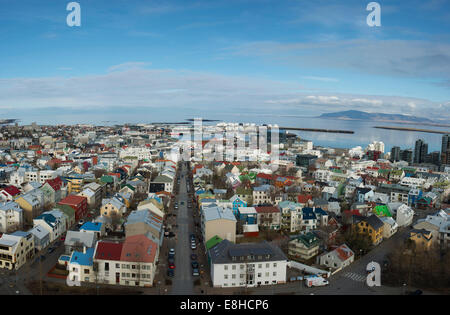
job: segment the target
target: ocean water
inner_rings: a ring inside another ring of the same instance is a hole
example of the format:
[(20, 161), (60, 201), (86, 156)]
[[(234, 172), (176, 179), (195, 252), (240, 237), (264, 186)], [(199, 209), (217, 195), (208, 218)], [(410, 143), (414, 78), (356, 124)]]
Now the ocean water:
[(277, 124), (281, 127), (312, 128), (344, 130), (351, 130), (355, 132), (354, 134), (346, 134), (298, 131), (290, 131), (288, 132), (296, 134), (303, 138), (313, 141), (314, 145), (318, 145), (339, 148), (351, 148), (356, 146), (360, 146), (364, 148), (370, 143), (374, 141), (382, 141), (385, 145), (385, 152), (389, 152), (393, 146), (398, 146), (402, 149), (414, 148), (416, 139), (424, 139), (428, 146), (428, 152), (441, 150), (442, 134), (427, 133), (412, 131), (402, 131), (372, 128), (375, 126), (393, 126), (448, 131), (450, 132), (450, 128), (430, 126), (403, 124), (398, 124), (385, 122), (337, 120), (307, 117), (289, 116), (249, 115), (238, 117), (221, 115), (220, 118), (207, 117), (211, 119), (220, 119), (226, 122), (244, 122), (259, 124)]

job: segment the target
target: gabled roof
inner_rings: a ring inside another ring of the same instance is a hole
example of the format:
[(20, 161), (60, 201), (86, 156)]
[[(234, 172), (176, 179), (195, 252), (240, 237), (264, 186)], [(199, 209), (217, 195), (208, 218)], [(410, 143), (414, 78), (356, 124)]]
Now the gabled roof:
[(126, 238), (125, 242), (123, 244), (122, 252), (120, 257), (121, 261), (150, 263), (155, 262), (156, 254), (158, 248), (158, 244), (154, 242), (144, 235), (134, 235)]
[(95, 254), (95, 259), (102, 260), (109, 260), (120, 261), (123, 245), (122, 243), (109, 242), (103, 241), (98, 241), (97, 246)]
[(45, 182), (51, 186), (53, 190), (58, 191), (60, 190), (63, 184), (63, 182), (59, 176), (53, 179), (48, 180)]
[(8, 194), (12, 196), (16, 196), (16, 195), (20, 194), (20, 190), (16, 187), (11, 185), (6, 187), (3, 190), (8, 193)]

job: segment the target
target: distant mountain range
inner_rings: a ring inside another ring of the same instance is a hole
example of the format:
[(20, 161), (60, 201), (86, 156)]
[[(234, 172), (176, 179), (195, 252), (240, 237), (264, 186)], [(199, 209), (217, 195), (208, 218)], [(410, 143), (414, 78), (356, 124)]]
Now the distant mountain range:
[(426, 118), (406, 115), (398, 114), (371, 113), (354, 110), (349, 110), (347, 111), (343, 111), (332, 113), (325, 113), (319, 116), (319, 118), (335, 119), (348, 120), (357, 120), (380, 121), (388, 122), (409, 123), (435, 123), (434, 121)]

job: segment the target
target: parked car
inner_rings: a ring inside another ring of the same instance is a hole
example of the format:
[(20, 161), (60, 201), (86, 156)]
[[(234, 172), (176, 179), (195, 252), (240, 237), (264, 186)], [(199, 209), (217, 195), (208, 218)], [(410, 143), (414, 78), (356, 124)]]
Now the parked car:
[(195, 250), (197, 247), (196, 248), (196, 244), (197, 243), (193, 242), (191, 244), (191, 249)]
[(167, 272), (167, 276), (170, 277), (174, 277), (174, 270), (172, 269), (168, 269)]
[(194, 270), (193, 268), (192, 275), (195, 276), (199, 276), (199, 270), (200, 269), (196, 268)]
[(175, 269), (175, 265), (172, 261), (172, 263), (169, 263), (169, 269)]
[(175, 255), (175, 249), (174, 248), (170, 248), (169, 250), (169, 254), (171, 254)]
[(199, 266), (198, 262), (197, 261), (193, 261), (191, 264), (193, 269), (197, 269)]
[(418, 290), (408, 292), (407, 294), (410, 295), (421, 295), (423, 294), (422, 290), (418, 289)]
[(193, 261), (197, 260), (197, 255), (195, 254), (191, 254), (191, 260), (195, 260)]
[(174, 264), (175, 262), (174, 257), (169, 257), (168, 260), (169, 265), (170, 264)]

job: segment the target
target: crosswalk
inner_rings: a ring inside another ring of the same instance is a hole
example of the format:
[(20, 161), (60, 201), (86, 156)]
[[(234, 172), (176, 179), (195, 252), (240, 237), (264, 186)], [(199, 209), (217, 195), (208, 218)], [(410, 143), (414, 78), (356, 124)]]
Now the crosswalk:
[(354, 281), (361, 282), (367, 281), (366, 280), (366, 276), (359, 274), (357, 274), (352, 272), (348, 272), (343, 275), (343, 276), (350, 279)]

